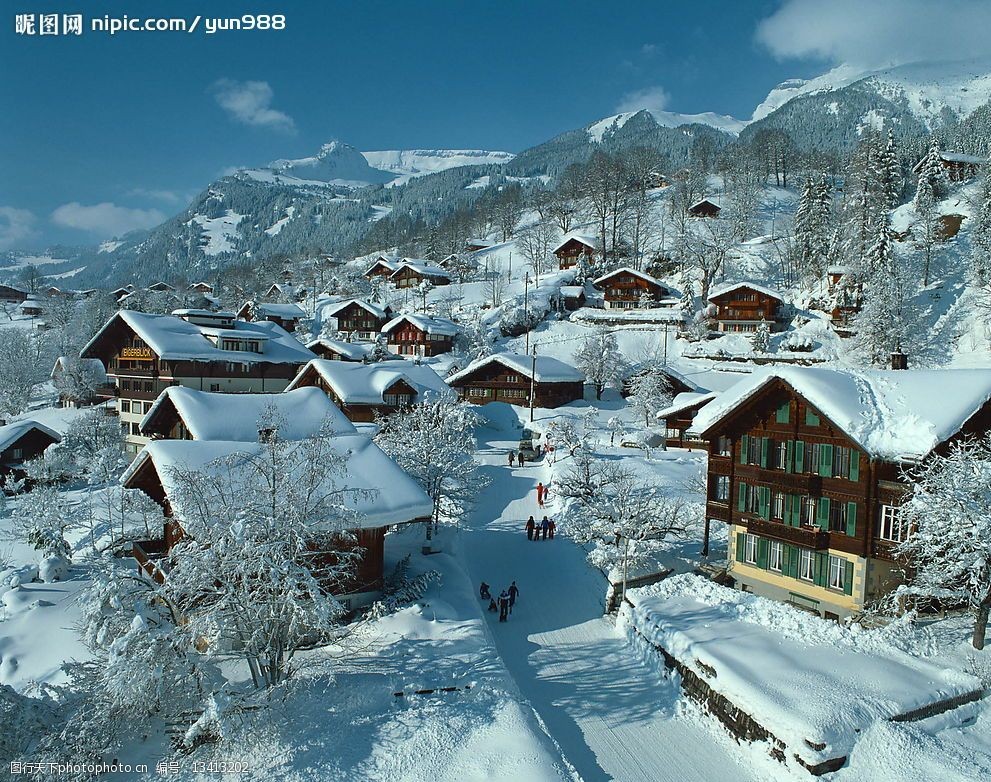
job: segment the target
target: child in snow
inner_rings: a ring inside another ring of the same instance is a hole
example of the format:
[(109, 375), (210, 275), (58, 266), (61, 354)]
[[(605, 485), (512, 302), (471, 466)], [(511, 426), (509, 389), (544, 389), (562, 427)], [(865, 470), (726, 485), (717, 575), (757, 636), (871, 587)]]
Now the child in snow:
[(508, 589), (509, 603), (509, 611), (511, 614), (514, 605), (519, 594), (519, 590), (517, 586), (515, 581), (513, 581)]
[(491, 595), (489, 586), (486, 582), (482, 581), (479, 590), (481, 599), (490, 599)]
[(536, 489), (536, 491), (538, 506), (542, 508), (544, 504), (544, 494), (545, 490), (542, 482), (538, 482)]
[(525, 525), (528, 540), (532, 540), (533, 538), (535, 527), (535, 521), (533, 516), (531, 515), (528, 519)]
[(510, 451), (508, 455), (508, 459), (509, 465), (512, 469), (515, 465), (515, 453), (511, 451)]
[(550, 539), (553, 539), (554, 537), (556, 525), (555, 520), (551, 519), (544, 518), (547, 520), (548, 526), (548, 535)]
[(497, 612), (498, 608), (495, 598), (490, 596), (490, 600), (488, 608), (488, 612)]

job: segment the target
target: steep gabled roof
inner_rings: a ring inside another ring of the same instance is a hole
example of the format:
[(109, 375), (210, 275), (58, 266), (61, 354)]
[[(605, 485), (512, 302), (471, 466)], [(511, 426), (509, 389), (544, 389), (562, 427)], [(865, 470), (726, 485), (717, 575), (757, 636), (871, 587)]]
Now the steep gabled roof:
[(314, 371), (331, 389), (342, 404), (383, 405), (385, 392), (398, 382), (403, 381), (411, 387), (421, 396), (432, 394), (447, 396), (451, 393), (444, 381), (431, 367), (402, 360), (392, 360), (366, 364), (323, 359), (314, 359), (306, 365), (292, 382), (287, 390), (298, 388), (302, 378)]
[(725, 283), (713, 287), (710, 291), (708, 299), (710, 301), (717, 297), (741, 288), (748, 288), (764, 294), (777, 300), (783, 302), (784, 300), (781, 294), (775, 290), (755, 282), (749, 281), (737, 281), (739, 282)]
[(399, 259), (380, 255), (364, 270), (363, 275), (366, 275), (378, 266), (380, 265), (384, 266), (387, 270), (393, 271), (398, 267)]
[(532, 356), (513, 353), (497, 353), (474, 362), (448, 378), (447, 382), (451, 385), (490, 364), (497, 363), (528, 378), (532, 377), (539, 383), (584, 382), (584, 375), (574, 367), (553, 357), (537, 355), (534, 373), (534, 360)]
[(450, 278), (450, 273), (442, 267), (430, 264), (426, 261), (409, 259), (403, 259), (397, 266), (390, 277), (396, 276), (402, 273), (404, 270), (409, 269), (423, 276)]
[(780, 381), (812, 405), (871, 456), (892, 461), (915, 461), (923, 458), (937, 446), (959, 432), (965, 423), (991, 400), (991, 369), (897, 370), (850, 370), (804, 367), (779, 367), (757, 372), (728, 389), (701, 410), (694, 421), (693, 429), (705, 434), (731, 417), (738, 408), (758, 395), (771, 384)]
[(711, 198), (707, 197), (703, 197), (688, 207), (689, 211), (695, 209), (702, 205), (707, 203), (716, 208), (717, 209), (721, 210), (721, 207), (719, 203)]
[(37, 431), (46, 435), (56, 442), (61, 442), (61, 437), (57, 432), (45, 425), (30, 419), (24, 419), (0, 427), (0, 453), (12, 446), (20, 439), (31, 431)]
[(340, 301), (326, 303), (319, 305), (321, 318), (335, 317), (337, 313), (345, 309), (354, 303), (375, 317), (381, 319), (386, 317), (386, 313), (385, 309), (375, 304), (359, 298), (351, 298)]
[(613, 277), (623, 274), (628, 274), (643, 280), (649, 283), (666, 289), (665, 285), (652, 276), (643, 272), (627, 267), (621, 267), (605, 274), (593, 281), (593, 285), (597, 286)]
[(299, 320), (305, 318), (306, 314), (304, 310), (296, 304), (290, 303), (256, 302), (249, 302), (256, 312), (265, 317), (275, 317), (286, 320)]
[(699, 409), (710, 402), (718, 396), (718, 392), (709, 392), (705, 393), (693, 392), (684, 392), (675, 396), (671, 405), (657, 412), (656, 419), (664, 419), (672, 417), (689, 410), (695, 409)]
[(140, 423), (142, 431), (147, 428), (157, 431), (155, 424), (168, 414), (168, 408), (174, 409), (194, 440), (220, 440), (250, 442), (258, 440), (258, 421), (271, 410), (281, 419), (280, 437), (289, 440), (298, 440), (314, 435), (327, 425), (334, 434), (354, 433), (354, 426), (320, 389), (307, 387), (276, 394), (233, 394), (201, 391), (181, 386), (173, 386), (164, 390)]
[(566, 245), (573, 240), (578, 242), (594, 250), (596, 249), (596, 238), (592, 236), (580, 234), (572, 232), (565, 235), (559, 243), (550, 251), (555, 254)]
[[(373, 528), (406, 522), (431, 516), (433, 503), (416, 482), (367, 437), (359, 434), (346, 434), (332, 438), (332, 448), (346, 460), (346, 471), (327, 490), (349, 488), (342, 500), (345, 507), (358, 514), (357, 528)], [(178, 484), (175, 470), (191, 470), (205, 475), (218, 474), (223, 468), (217, 464), (218, 460), (244, 454), (253, 456), (259, 454), (265, 446), (257, 442), (224, 441), (159, 440), (148, 443), (122, 477), (121, 482), (126, 486), (137, 473), (150, 462), (162, 483), (176, 516), (181, 520), (184, 508), (175, 506), (182, 501), (175, 491)]]
[(307, 343), (307, 348), (316, 353), (316, 348), (321, 347), (336, 353), (352, 361), (360, 361), (372, 354), (376, 347), (374, 343), (360, 342), (348, 342), (320, 337)]
[(382, 327), (382, 333), (389, 333), (404, 322), (408, 322), (419, 330), (429, 334), (434, 334), (446, 336), (456, 336), (460, 330), (458, 326), (450, 320), (419, 314), (403, 314), (392, 319)]

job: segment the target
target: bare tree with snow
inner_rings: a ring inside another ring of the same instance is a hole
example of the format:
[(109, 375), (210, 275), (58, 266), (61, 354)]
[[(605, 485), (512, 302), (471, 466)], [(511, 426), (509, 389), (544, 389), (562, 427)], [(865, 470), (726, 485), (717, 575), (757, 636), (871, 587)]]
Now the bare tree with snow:
[(576, 367), (584, 374), (588, 382), (592, 383), (596, 390), (596, 398), (600, 400), (605, 387), (618, 387), (622, 382), (626, 368), (626, 362), (618, 347), (616, 337), (610, 332), (603, 331), (585, 339), (574, 355)]
[(629, 378), (628, 385), (629, 394), (627, 398), (627, 404), (643, 418), (645, 429), (656, 423), (656, 413), (670, 405), (672, 400), (671, 385), (668, 377), (659, 366), (649, 365)]
[(895, 550), (910, 562), (908, 587), (901, 587), (901, 593), (920, 595), (946, 603), (965, 602), (976, 615), (972, 642), (975, 649), (983, 649), (991, 604), (991, 515), (987, 512), (991, 505), (991, 438), (953, 443), (945, 454), (936, 454), (909, 473), (911, 496), (898, 510), (898, 523), (908, 536)]

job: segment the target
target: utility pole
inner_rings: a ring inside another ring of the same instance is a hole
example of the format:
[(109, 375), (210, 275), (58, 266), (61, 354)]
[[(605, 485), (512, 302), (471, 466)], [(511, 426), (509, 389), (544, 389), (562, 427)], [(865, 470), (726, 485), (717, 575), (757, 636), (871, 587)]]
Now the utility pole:
[(535, 392), (536, 359), (537, 357), (537, 347), (535, 343), (532, 351), (531, 370), (531, 382), (529, 406), (529, 422), (533, 424), (534, 416)]
[(525, 353), (529, 353), (529, 326), (526, 321), (528, 317), (528, 291), (530, 280), (528, 272), (525, 277), (524, 308), (525, 338)]
[(507, 279), (510, 283), (512, 278), (512, 251), (510, 251), (509, 254), (508, 272)]
[(664, 324), (664, 334), (663, 357), (663, 365), (667, 367), (668, 361), (667, 355), (668, 351), (668, 324), (666, 321)]

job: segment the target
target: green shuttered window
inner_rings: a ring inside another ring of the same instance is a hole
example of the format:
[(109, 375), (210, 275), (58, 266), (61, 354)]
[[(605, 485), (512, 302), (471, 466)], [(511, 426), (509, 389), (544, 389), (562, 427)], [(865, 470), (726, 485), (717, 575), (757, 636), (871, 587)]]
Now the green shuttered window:
[(857, 502), (847, 502), (846, 525), (846, 534), (850, 536), (856, 536), (857, 532)]
[(790, 402), (786, 402), (777, 409), (776, 414), (776, 423), (788, 423), (790, 418)]

